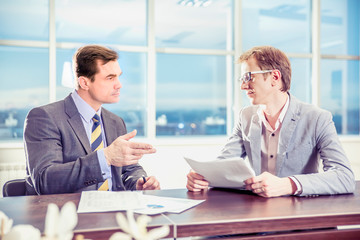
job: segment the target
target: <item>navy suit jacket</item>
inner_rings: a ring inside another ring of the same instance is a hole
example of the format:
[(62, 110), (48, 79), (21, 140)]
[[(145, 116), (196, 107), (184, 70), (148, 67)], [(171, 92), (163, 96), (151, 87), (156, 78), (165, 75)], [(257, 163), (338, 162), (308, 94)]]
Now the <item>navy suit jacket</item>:
[[(92, 152), (89, 140), (82, 122), (81, 117), (71, 96), (70, 95), (63, 100), (43, 106), (32, 109), (25, 120), (24, 139), (26, 159), (27, 181), (27, 194), (47, 194), (80, 192), (86, 190), (96, 190), (101, 184), (104, 181), (102, 175), (96, 152)], [(113, 185), (112, 190), (135, 190), (137, 179), (146, 174), (142, 167), (139, 164), (122, 167), (111, 167)], [(103, 125), (105, 133), (108, 146), (119, 136), (126, 134), (126, 127), (123, 119), (110, 112), (103, 108), (101, 113)]]

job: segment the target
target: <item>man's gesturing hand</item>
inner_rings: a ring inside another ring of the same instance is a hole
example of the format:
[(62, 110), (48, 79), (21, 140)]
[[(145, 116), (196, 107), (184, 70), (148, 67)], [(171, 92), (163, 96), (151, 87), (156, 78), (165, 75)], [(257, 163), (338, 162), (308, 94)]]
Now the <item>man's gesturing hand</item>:
[(152, 145), (146, 143), (130, 142), (129, 140), (136, 136), (137, 132), (135, 129), (134, 131), (118, 137), (112, 144), (105, 148), (104, 147), (104, 152), (108, 165), (119, 166), (117, 167), (130, 165), (138, 163), (138, 161), (144, 154), (148, 154), (155, 153), (156, 149), (152, 147)]

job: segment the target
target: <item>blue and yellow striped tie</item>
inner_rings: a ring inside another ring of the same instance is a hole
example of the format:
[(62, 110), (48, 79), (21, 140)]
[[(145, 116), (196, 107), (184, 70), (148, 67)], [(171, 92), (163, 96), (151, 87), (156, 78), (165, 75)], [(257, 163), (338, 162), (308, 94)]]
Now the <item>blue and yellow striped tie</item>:
[(101, 129), (100, 118), (98, 114), (95, 114), (93, 118), (92, 117), (93, 123), (93, 124), (91, 136), (91, 145), (92, 151), (96, 151), (104, 147), (103, 144), (101, 132)]
[[(101, 129), (100, 118), (101, 117), (97, 114), (96, 113), (92, 119), (93, 120), (93, 124), (91, 136), (91, 145), (92, 151), (96, 151), (103, 148), (104, 146), (102, 138)], [(101, 191), (105, 191), (109, 190), (108, 183), (108, 179), (106, 179), (103, 184), (102, 184), (98, 190)]]

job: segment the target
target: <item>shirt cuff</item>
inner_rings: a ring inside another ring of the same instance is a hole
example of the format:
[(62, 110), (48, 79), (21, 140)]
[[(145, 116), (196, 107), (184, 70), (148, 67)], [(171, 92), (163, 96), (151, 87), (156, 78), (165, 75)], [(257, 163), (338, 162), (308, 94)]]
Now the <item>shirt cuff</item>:
[(103, 177), (104, 180), (111, 178), (111, 166), (108, 165), (104, 154), (104, 149), (100, 149), (98, 150), (97, 151), (97, 155), (99, 163)]
[(295, 177), (291, 176), (289, 177), (295, 184), (297, 189), (293, 195), (296, 195), (297, 196), (301, 194), (302, 192), (302, 187), (300, 183)]

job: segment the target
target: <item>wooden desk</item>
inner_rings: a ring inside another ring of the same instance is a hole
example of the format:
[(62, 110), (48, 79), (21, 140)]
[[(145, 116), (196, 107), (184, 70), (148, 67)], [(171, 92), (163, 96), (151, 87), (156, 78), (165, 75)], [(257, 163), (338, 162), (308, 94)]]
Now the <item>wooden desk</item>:
[[(169, 237), (205, 236), (275, 232), (267, 235), (244, 235), (228, 236), (229, 239), (273, 239), (276, 235), (276, 239), (336, 239), (336, 236), (341, 236), (341, 239), (359, 239), (360, 229), (344, 230), (335, 230), (336, 226), (360, 224), (360, 182), (358, 182), (355, 194), (328, 196), (322, 196), (313, 198), (283, 197), (266, 199), (247, 192), (219, 189), (213, 189), (200, 193), (189, 192), (183, 189), (152, 191), (144, 191), (145, 194), (192, 199), (205, 199), (206, 201), (195, 207), (180, 214), (163, 214), (154, 216), (148, 228), (152, 228), (164, 225), (169, 225), (171, 229)], [(21, 224), (30, 224), (43, 231), (46, 212), (48, 203), (54, 203), (61, 207), (69, 200), (78, 205), (81, 194), (60, 194), (52, 195), (17, 197), (11, 197), (0, 199), (0, 210), (14, 220), (14, 225)], [(108, 239), (112, 233), (119, 231), (115, 218), (115, 211), (106, 213), (96, 213), (78, 214), (79, 220), (74, 233), (80, 233), (91, 239)]]

